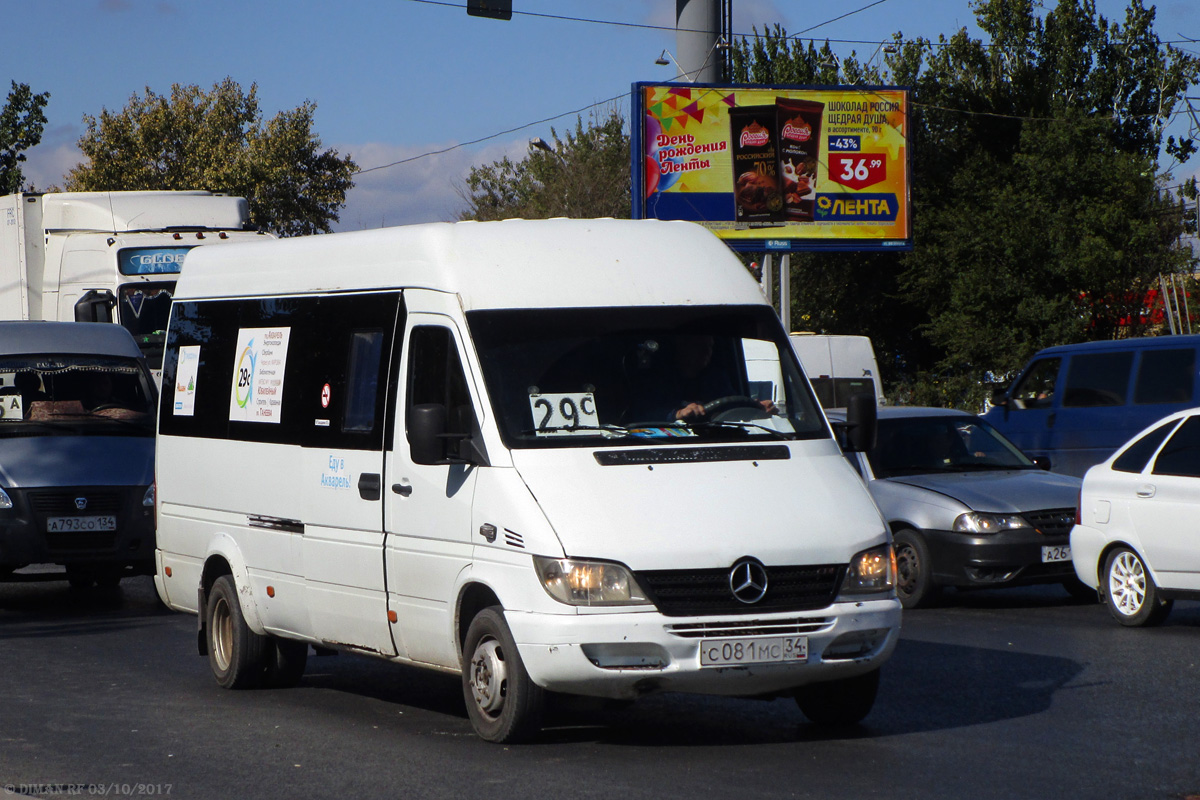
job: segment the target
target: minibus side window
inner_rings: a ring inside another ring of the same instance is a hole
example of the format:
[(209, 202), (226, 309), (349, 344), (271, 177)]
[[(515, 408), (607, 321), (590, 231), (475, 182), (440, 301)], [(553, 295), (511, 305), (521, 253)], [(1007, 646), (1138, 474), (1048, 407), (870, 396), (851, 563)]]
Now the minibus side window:
[(1133, 356), (1131, 351), (1075, 355), (1068, 370), (1063, 402), (1063, 407), (1092, 407), (1117, 406), (1125, 404)]
[(1053, 396), (1057, 377), (1061, 362), (1060, 358), (1048, 358), (1035, 362), (1011, 393), (1014, 407), (1023, 409), (1046, 408), (1053, 405)]
[(433, 403), (446, 407), (446, 433), (451, 434), (470, 434), (472, 417), (470, 396), (456, 346), (450, 330), (440, 326), (417, 326), (411, 333), (408, 390), (408, 406)]
[(347, 396), (344, 410), (342, 430), (348, 432), (369, 432), (374, 428), (380, 361), (382, 353), (383, 334), (381, 330), (352, 332), (350, 339), (346, 385)]
[(1164, 350), (1148, 350), (1142, 354), (1135, 387), (1134, 404), (1186, 403), (1191, 401), (1196, 377), (1195, 348)]

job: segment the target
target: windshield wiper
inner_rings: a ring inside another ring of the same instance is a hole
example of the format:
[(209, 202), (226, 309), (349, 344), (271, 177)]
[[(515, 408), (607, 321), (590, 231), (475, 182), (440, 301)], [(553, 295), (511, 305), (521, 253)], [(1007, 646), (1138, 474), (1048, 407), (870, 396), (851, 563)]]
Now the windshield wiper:
[(556, 432), (596, 431), (602, 434), (613, 434), (619, 436), (631, 436), (630, 430), (625, 427), (611, 424), (604, 424), (600, 425), (572, 425), (541, 429), (533, 428), (522, 430), (519, 435), (527, 436), (542, 433), (552, 434)]
[(721, 421), (709, 420), (699, 420), (694, 422), (684, 422), (682, 426), (690, 428), (729, 428), (743, 430), (760, 430), (771, 434), (775, 439), (790, 440), (790, 436), (783, 432), (754, 422), (726, 420)]

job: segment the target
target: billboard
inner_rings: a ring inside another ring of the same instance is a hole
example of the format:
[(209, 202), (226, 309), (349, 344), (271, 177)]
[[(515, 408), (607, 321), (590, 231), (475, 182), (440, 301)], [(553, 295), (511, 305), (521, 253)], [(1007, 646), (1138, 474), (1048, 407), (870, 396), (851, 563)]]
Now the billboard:
[(909, 201), (908, 90), (895, 87), (848, 87), (750, 86), (677, 83), (638, 83), (633, 86), (632, 119), (632, 175), (633, 217), (696, 221), (740, 251), (911, 249), (911, 211)]

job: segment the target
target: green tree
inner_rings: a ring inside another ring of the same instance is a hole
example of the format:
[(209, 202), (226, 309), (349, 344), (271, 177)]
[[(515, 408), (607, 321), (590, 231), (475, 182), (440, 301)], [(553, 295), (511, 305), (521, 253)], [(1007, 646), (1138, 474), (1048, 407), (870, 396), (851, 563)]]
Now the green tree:
[[(1039, 348), (1057, 343), (1125, 336), (1159, 274), (1188, 270), (1196, 260), (1177, 244), (1183, 225), (1178, 197), (1163, 189), (1170, 179), (1156, 168), (1160, 154), (1182, 164), (1196, 149), (1193, 139), (1164, 137), (1166, 123), (1200, 76), (1200, 60), (1161, 43), (1153, 31), (1154, 11), (1133, 0), (1120, 26), (1098, 15), (1092, 0), (1062, 0), (1041, 18), (1033, 0), (979, 0), (972, 5), (988, 44), (959, 31), (938, 41), (904, 41), (899, 33), (881, 71), (847, 58), (841, 65), (840, 82), (897, 84), (913, 87), (911, 135), (915, 248), (911, 253), (874, 256), (806, 255), (794, 260), (798, 268), (795, 317), (818, 319), (817, 330), (869, 333), (888, 366), (902, 366), (917, 401), (974, 406), (982, 400), (984, 376), (1011, 372)], [(770, 37), (786, 41), (743, 44), (733, 54), (747, 79), (765, 75), (790, 81), (821, 74), (830, 53), (790, 40), (778, 29)], [(781, 62), (769, 69), (756, 63), (766, 56)]]
[(10, 92), (4, 105), (0, 110), (0, 196), (21, 191), (24, 180), (20, 164), (27, 159), (23, 152), (39, 144), (47, 119), (43, 110), (49, 99), (49, 93), (33, 94), (28, 84), (18, 84), (12, 80)]
[(331, 231), (358, 167), (349, 156), (341, 157), (334, 149), (323, 150), (320, 138), (312, 131), (316, 105), (308, 100), (298, 108), (281, 112), (264, 123), (253, 83), (247, 93), (229, 77), (206, 92), (194, 85), (174, 85), (169, 96), (159, 96), (147, 87), (144, 95), (134, 94), (125, 108), (118, 112), (102, 111), (99, 117), (84, 116), (86, 130), (77, 143), (87, 160), (67, 173), (64, 186), (71, 191), (208, 189), (248, 198), (253, 222), (262, 229), (289, 236)]
[(472, 168), (459, 192), (469, 207), (459, 215), (463, 220), (490, 220), (510, 218), (589, 217), (629, 218), (631, 210), (629, 164), (630, 160), (630, 141), (623, 116), (615, 109), (594, 117), (585, 129), (582, 118), (577, 119), (576, 128), (562, 139), (552, 127), (551, 152), (531, 147), (523, 159), (515, 162), (507, 157), (487, 165)]

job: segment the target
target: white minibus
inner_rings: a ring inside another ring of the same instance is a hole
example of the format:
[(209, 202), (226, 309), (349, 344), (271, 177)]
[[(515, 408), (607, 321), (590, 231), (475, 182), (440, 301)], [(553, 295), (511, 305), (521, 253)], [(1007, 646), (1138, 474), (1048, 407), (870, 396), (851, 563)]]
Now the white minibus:
[[(180, 276), (168, 330), (157, 446), (158, 591), (169, 608), (201, 615), (198, 642), (220, 685), (230, 688), (293, 684), (301, 679), (309, 649), (348, 651), (459, 674), (472, 727), (487, 741), (517, 741), (537, 734), (548, 692), (628, 700), (655, 691), (793, 697), (810, 720), (854, 724), (871, 710), (882, 665), (896, 645), (900, 620), (889, 532), (817, 404), (778, 319), (743, 266), (715, 236), (691, 222), (559, 220), (432, 224), (192, 250)], [(774, 350), (782, 383), (773, 399), (751, 397), (745, 352)], [(865, 447), (874, 431), (874, 404), (852, 407), (843, 434), (851, 446)]]

